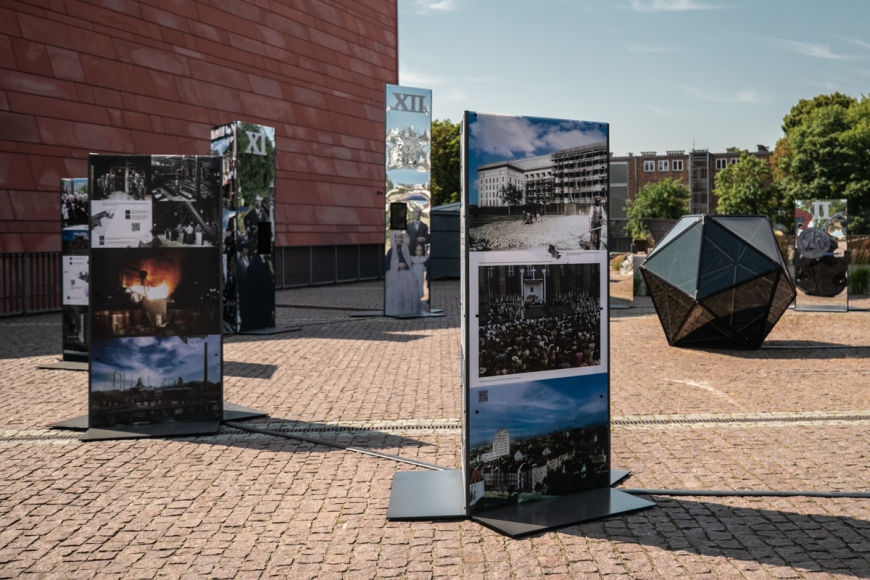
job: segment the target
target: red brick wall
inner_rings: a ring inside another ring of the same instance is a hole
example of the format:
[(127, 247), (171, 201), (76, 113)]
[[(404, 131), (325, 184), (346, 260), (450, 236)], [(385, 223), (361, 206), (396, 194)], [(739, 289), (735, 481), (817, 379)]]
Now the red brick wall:
[(210, 126), (238, 119), (276, 127), (277, 154), (277, 245), (301, 245), (373, 243), (383, 242), (383, 198), (374, 192), (384, 187), (384, 84), (398, 82), (396, 0), (27, 0), (0, 3), (0, 252), (59, 250), (59, 179), (86, 176), (87, 153), (208, 154)]

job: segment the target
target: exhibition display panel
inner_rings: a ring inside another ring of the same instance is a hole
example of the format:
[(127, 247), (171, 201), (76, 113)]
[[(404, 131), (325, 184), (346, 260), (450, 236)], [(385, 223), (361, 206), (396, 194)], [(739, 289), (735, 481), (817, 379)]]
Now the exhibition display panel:
[(223, 416), (221, 288), (221, 247), (217, 229), (221, 208), (221, 161), (220, 157), (187, 156), (93, 155), (89, 155), (89, 191), (91, 195), (89, 216), (91, 284), (90, 317), (91, 348), (89, 382), (88, 439), (129, 436), (215, 433)]
[(431, 116), (432, 90), (390, 85), (386, 85), (386, 156), (384, 315), (405, 318), (438, 314), (431, 309), (430, 271), (431, 227), (430, 213), (431, 207), (430, 178)]
[(707, 348), (758, 349), (795, 297), (795, 290), (772, 228), (766, 216), (729, 216), (692, 215), (681, 218), (647, 256), (640, 268), (669, 344), (673, 346)]
[[(609, 367), (608, 266), (606, 223), (608, 124), (565, 120), (503, 116), (466, 112), (463, 124), (463, 190), (461, 244), (463, 434), (461, 471), (396, 474), (388, 515), (391, 520), (468, 517), (508, 535), (516, 536), (655, 505), (611, 488)], [(431, 497), (427, 502), (412, 502), (413, 490)]]
[(848, 311), (848, 279), (849, 259), (847, 250), (848, 232), (847, 199), (835, 200), (795, 200), (795, 241), (794, 260), (795, 282), (797, 293), (794, 306), (797, 310), (820, 311)]
[(83, 178), (61, 180), (61, 243), (62, 277), (62, 331), (63, 351), (62, 360), (66, 362), (83, 363), (84, 370), (88, 361), (89, 345), (88, 314), (89, 290), (88, 193), (88, 180)]
[(275, 195), (276, 161), (275, 128), (236, 121), (214, 127), (211, 132), (211, 154), (220, 157), (222, 166), (220, 182), (222, 203), (220, 213), (219, 235), (223, 240), (223, 318), (226, 331), (233, 333), (270, 334), (288, 329), (275, 329), (275, 269), (273, 259), (275, 235)]

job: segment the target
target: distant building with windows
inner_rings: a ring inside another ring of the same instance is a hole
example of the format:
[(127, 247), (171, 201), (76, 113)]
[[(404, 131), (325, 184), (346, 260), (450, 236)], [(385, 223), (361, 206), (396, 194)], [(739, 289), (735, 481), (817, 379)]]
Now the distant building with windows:
[(501, 457), (509, 455), (510, 447), (510, 437), (507, 429), (498, 429), (493, 439), (492, 452), (482, 454), (480, 460), (485, 463), (492, 461)]
[[(683, 150), (669, 150), (662, 154), (655, 151), (642, 152), (639, 156), (629, 153), (625, 156), (611, 156), (609, 177), (610, 189), (610, 229), (611, 251), (629, 251), (631, 240), (623, 233), (626, 222), (625, 207), (627, 201), (634, 199), (643, 187), (666, 178), (676, 178), (689, 189), (691, 195), (688, 210), (689, 214), (715, 213), (718, 200), (715, 195), (715, 174), (740, 160), (741, 150), (733, 149), (720, 153), (712, 153), (705, 149), (694, 149), (687, 152)], [(749, 154), (769, 161), (772, 154), (768, 147), (757, 144), (756, 151)]]
[(506, 207), (502, 194), (503, 188), (513, 185), (522, 192), (522, 198), (517, 205), (563, 203), (592, 203), (596, 195), (606, 199), (607, 188), (608, 152), (606, 140), (587, 145), (559, 150), (550, 155), (539, 156), (518, 160), (496, 162), (478, 167), (478, 206), (483, 207)]

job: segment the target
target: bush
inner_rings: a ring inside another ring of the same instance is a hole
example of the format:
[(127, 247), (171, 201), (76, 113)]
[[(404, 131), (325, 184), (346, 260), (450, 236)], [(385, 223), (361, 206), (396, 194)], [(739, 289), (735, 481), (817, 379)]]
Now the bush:
[(870, 268), (863, 266), (859, 266), (850, 272), (848, 279), (849, 293), (852, 295), (866, 295), (870, 289)]
[(618, 272), (621, 267), (623, 262), (628, 254), (620, 254), (611, 260), (610, 267), (612, 271)]
[(637, 271), (634, 276), (633, 283), (633, 288), (634, 296), (646, 296), (647, 292), (646, 285), (641, 273)]

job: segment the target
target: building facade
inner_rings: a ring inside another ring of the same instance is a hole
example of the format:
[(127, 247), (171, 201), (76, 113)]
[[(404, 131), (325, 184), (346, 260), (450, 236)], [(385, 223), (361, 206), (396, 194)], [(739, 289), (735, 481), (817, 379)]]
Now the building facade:
[[(741, 150), (732, 150), (715, 154), (705, 149), (694, 149), (689, 151), (681, 150), (669, 150), (662, 154), (654, 151), (642, 152), (639, 156), (629, 153), (625, 156), (611, 156), (610, 161), (610, 225), (611, 241), (615, 243), (614, 251), (627, 251), (631, 241), (622, 234), (626, 221), (625, 206), (627, 201), (635, 199), (639, 191), (647, 185), (667, 178), (676, 179), (689, 189), (691, 195), (688, 210), (688, 214), (714, 214), (718, 201), (715, 192), (715, 177), (718, 172), (739, 161)], [(758, 145), (752, 155), (769, 161), (772, 154), (766, 146)]]
[(102, 2), (97, 0), (44, 2), (29, 0), (0, 6), (0, 253), (56, 251), (60, 249), (60, 178), (86, 177), (88, 153), (208, 155), (210, 127), (236, 120), (275, 127), (277, 152), (276, 213), (276, 246), (310, 246), (383, 244), (383, 198), (376, 193), (384, 188), (384, 84), (398, 82), (397, 41), (397, 8), (395, 0), (313, 0), (303, 3), (253, 3), (241, 0), (166, 2)]
[[(607, 188), (608, 156), (607, 141), (557, 151), (553, 154), (488, 164), (478, 168), (479, 188), (479, 207), (503, 207), (507, 205), (525, 205), (529, 204), (546, 205), (554, 203), (591, 203), (597, 195), (606, 198)], [(507, 203), (502, 191), (513, 186), (519, 190), (516, 203)]]

